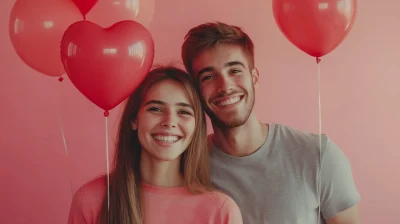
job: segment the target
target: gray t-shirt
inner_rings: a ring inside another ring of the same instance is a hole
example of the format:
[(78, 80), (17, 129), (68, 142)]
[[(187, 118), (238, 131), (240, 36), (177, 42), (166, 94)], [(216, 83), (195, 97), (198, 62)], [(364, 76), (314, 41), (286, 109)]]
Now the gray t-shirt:
[[(264, 144), (254, 153), (245, 157), (233, 157), (223, 152), (215, 146), (209, 138), (211, 157), (212, 181), (218, 188), (232, 197), (241, 209), (244, 224), (317, 224), (319, 208), (317, 185), (319, 170), (321, 174), (320, 185), (320, 200), (321, 224), (325, 223), (324, 219), (331, 218), (340, 212), (357, 204), (360, 198), (354, 182), (350, 165), (348, 160), (342, 151), (324, 134), (321, 138), (321, 151), (319, 147), (319, 135), (304, 133), (289, 127), (278, 124), (270, 124), (268, 137)], [(322, 159), (321, 168), (319, 164), (320, 154)]]

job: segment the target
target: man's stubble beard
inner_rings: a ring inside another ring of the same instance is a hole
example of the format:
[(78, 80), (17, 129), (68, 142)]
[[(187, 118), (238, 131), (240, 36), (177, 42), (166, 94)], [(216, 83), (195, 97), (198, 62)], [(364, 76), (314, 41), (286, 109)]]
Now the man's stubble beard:
[[(227, 121), (219, 118), (216, 114), (211, 111), (204, 102), (202, 98), (202, 102), (204, 106), (206, 114), (208, 115), (210, 119), (213, 126), (216, 126), (222, 130), (225, 130), (234, 128), (239, 127), (246, 123), (254, 107), (255, 101), (255, 96), (254, 85), (252, 88), (252, 92), (251, 96), (253, 97), (247, 98), (247, 99), (250, 103), (249, 107), (246, 108), (246, 111), (244, 116), (240, 118), (240, 117)], [(249, 97), (249, 94), (246, 92), (245, 96)]]

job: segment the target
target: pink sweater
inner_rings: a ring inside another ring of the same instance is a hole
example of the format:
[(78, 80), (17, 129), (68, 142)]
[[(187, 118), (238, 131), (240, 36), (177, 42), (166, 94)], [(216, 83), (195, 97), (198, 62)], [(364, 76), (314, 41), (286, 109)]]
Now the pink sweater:
[[(236, 203), (227, 195), (215, 191), (196, 195), (191, 194), (185, 187), (173, 188), (166, 188), (148, 185), (143, 184), (144, 196), (144, 216), (147, 224), (242, 224), (242, 218), (241, 213)], [(69, 213), (68, 224), (97, 224), (97, 218), (98, 218), (102, 202), (106, 195), (106, 191), (105, 178), (98, 178), (86, 184), (77, 190), (74, 196)]]

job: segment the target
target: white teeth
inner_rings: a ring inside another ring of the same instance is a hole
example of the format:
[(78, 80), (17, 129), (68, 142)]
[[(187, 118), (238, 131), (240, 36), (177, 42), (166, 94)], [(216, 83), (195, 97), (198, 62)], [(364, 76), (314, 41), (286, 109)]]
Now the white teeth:
[(227, 100), (219, 101), (216, 103), (219, 105), (224, 106), (236, 103), (239, 101), (240, 101), (240, 96), (236, 96), (238, 97), (234, 97)]
[(178, 136), (173, 136), (159, 135), (155, 135), (154, 138), (158, 141), (172, 143), (177, 141), (178, 140)]

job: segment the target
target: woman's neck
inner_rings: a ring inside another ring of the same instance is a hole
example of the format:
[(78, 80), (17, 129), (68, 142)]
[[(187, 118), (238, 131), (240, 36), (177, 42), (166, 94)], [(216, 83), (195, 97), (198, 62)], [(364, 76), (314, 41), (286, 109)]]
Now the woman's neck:
[(143, 150), (141, 154), (140, 170), (141, 174), (141, 180), (145, 183), (151, 185), (163, 187), (176, 187), (183, 186), (183, 179), (180, 172), (180, 157), (172, 161), (165, 161), (157, 160), (150, 155), (144, 150)]

